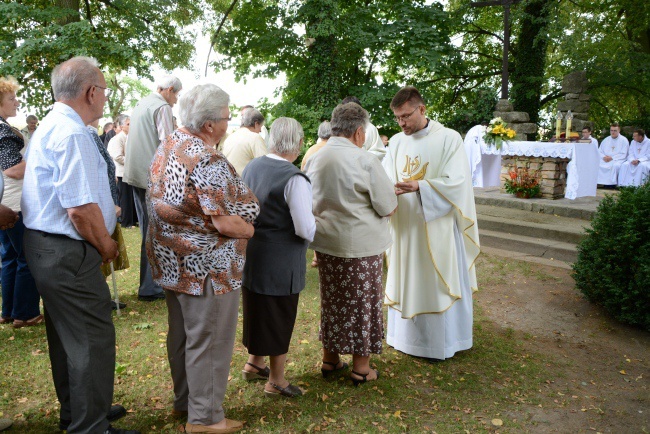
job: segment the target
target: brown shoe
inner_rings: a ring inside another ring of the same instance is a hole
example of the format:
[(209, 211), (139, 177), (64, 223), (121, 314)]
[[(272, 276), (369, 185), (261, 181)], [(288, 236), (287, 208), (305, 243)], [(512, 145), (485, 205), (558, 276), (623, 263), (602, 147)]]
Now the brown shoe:
[(170, 415), (174, 418), (179, 419), (183, 418), (187, 418), (188, 414), (188, 411), (186, 410), (180, 410), (172, 409)]
[(24, 327), (34, 326), (40, 324), (44, 321), (44, 318), (42, 314), (29, 320), (24, 321), (16, 319), (14, 319), (13, 323), (13, 327), (16, 329)]
[(0, 317), (0, 324), (5, 324), (12, 323), (14, 321), (13, 318), (9, 317)]
[(217, 429), (202, 425), (195, 425), (188, 422), (185, 426), (185, 432), (190, 433), (205, 433), (222, 434), (233, 433), (242, 429), (244, 424), (239, 421), (228, 419), (226, 417), (226, 428)]

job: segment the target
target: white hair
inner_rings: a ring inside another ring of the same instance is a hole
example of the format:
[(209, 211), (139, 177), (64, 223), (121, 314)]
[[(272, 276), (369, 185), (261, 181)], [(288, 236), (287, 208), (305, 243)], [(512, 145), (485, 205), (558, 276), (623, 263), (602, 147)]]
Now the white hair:
[(241, 124), (242, 127), (254, 127), (256, 123), (263, 125), (265, 120), (263, 115), (257, 110), (253, 108), (247, 108), (243, 113)]
[(96, 59), (90, 57), (76, 56), (56, 66), (52, 72), (51, 79), (51, 84), (55, 100), (57, 101), (66, 100), (74, 100), (87, 90), (88, 85), (96, 85), (97, 73), (99, 65)]
[(327, 140), (331, 137), (332, 133), (331, 125), (329, 121), (324, 121), (319, 125), (318, 130), (318, 136), (320, 139)]
[(228, 108), (229, 100), (229, 95), (219, 87), (213, 84), (207, 84), (203, 85), (197, 85), (181, 96), (179, 102), (180, 109), (179, 113), (181, 122), (189, 131), (196, 134), (207, 121), (211, 120), (215, 120), (220, 117), (219, 113), (225, 108)]
[(126, 121), (130, 119), (130, 116), (125, 114), (121, 114), (116, 118), (115, 123), (116, 125), (121, 127), (125, 125)]
[(269, 139), (269, 151), (281, 155), (285, 155), (296, 154), (300, 152), (300, 142), (303, 137), (303, 131), (302, 127), (298, 121), (292, 118), (280, 117), (272, 123)]
[(165, 89), (173, 87), (174, 94), (178, 92), (182, 89), (182, 85), (181, 80), (174, 76), (169, 75), (161, 78), (157, 80), (156, 85), (157, 89), (162, 90), (160, 89)]

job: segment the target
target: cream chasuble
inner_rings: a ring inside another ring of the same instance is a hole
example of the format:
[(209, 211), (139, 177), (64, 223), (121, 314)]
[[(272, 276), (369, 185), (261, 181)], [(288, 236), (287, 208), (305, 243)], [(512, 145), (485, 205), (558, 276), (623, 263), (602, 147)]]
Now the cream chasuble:
[(474, 263), (480, 251), (470, 168), (460, 134), (430, 120), (426, 128), (409, 136), (401, 133), (392, 138), (383, 165), (393, 182), (415, 180), (419, 182), (420, 192), (399, 195), (397, 213), (391, 217), (391, 227), (394, 243), (388, 254), (388, 273), (386, 286), (385, 303), (389, 305), (388, 314), (387, 343), (400, 351), (416, 356), (443, 359), (451, 357), (458, 351), (471, 348), (473, 318), (471, 292), (477, 290)]
[[(428, 127), (409, 136), (401, 133), (392, 138), (383, 164), (392, 182), (418, 180), (421, 192), (404, 194), (398, 197), (398, 210), (391, 218), (391, 227), (394, 243), (389, 251), (388, 270), (385, 299), (386, 304), (401, 312), (401, 318), (410, 318), (418, 314), (444, 312), (457, 300), (461, 298), (461, 274), (467, 273), (467, 279), (472, 290), (478, 290), (474, 263), (480, 251), (472, 184), (470, 171), (462, 139), (458, 133), (430, 120)], [(462, 236), (466, 267), (461, 268), (455, 236), (455, 226)], [(436, 207), (442, 214), (438, 216), (431, 212), (426, 217), (422, 205), (426, 200), (428, 208), (440, 201), (440, 206)]]

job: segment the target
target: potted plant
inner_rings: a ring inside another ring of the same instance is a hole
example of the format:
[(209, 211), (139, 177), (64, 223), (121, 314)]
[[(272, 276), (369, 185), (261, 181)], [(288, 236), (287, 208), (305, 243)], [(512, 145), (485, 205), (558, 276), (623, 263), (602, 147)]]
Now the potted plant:
[(513, 169), (509, 173), (509, 179), (506, 179), (504, 185), (506, 192), (514, 195), (519, 198), (530, 198), (539, 197), (541, 190), (540, 182), (541, 180), (541, 170), (539, 169), (531, 171), (528, 164), (523, 167), (517, 167), (516, 161)]
[(495, 146), (497, 150), (500, 150), (504, 141), (506, 142), (512, 139), (516, 136), (516, 132), (512, 128), (507, 128), (507, 123), (500, 117), (491, 120), (486, 129), (486, 132), (483, 138), (486, 144)]

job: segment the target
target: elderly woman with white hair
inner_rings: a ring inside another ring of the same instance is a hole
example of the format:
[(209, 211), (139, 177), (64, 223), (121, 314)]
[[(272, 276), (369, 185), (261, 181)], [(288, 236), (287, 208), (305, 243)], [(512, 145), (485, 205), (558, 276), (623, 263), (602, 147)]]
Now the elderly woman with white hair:
[[(260, 203), (260, 213), (255, 225), (255, 234), (248, 244), (242, 291), (243, 307), (243, 343), (249, 351), (249, 357), (242, 373), (245, 380), (267, 379), (263, 393), (270, 398), (286, 397), (290, 398), (302, 395), (301, 389), (289, 383), (285, 376), (284, 369), (297, 312), (299, 294), (305, 288), (306, 253), (309, 242), (313, 240), (316, 227), (312, 209), (311, 185), (308, 177), (292, 164), (299, 155), (303, 140), (303, 129), (295, 119), (282, 117), (273, 122), (269, 142), (269, 153), (252, 161), (244, 170), (243, 179), (256, 195)], [(264, 356), (270, 356), (270, 369), (264, 365)]]
[(383, 254), (392, 242), (387, 219), (397, 209), (397, 198), (392, 184), (376, 156), (363, 150), (368, 114), (361, 106), (353, 102), (337, 106), (332, 113), (331, 123), (332, 135), (327, 145), (307, 162), (305, 169), (314, 186), (313, 208), (317, 223), (317, 230), (312, 246), (318, 256), (321, 299), (320, 337), (324, 350), (321, 372), (324, 378), (348, 368), (340, 358), (341, 354), (352, 354), (353, 367), (350, 376), (355, 386), (379, 378), (379, 372), (370, 368), (370, 354), (381, 354), (383, 333), (383, 288), (382, 284)]
[(150, 221), (147, 236), (147, 251), (154, 281), (165, 289), (169, 324), (167, 348), (175, 394), (173, 416), (188, 415), (185, 432), (218, 433), (234, 432), (242, 428), (243, 423), (225, 418), (222, 406), (226, 390), (236, 331), (242, 273), (248, 240), (255, 232), (252, 223), (260, 212), (257, 198), (242, 181), (222, 154), (213, 148), (225, 132), (229, 118), (229, 95), (215, 85), (207, 84), (194, 87), (180, 98), (180, 118), (183, 126), (170, 134), (157, 150), (151, 165), (147, 196), (147, 205)]

